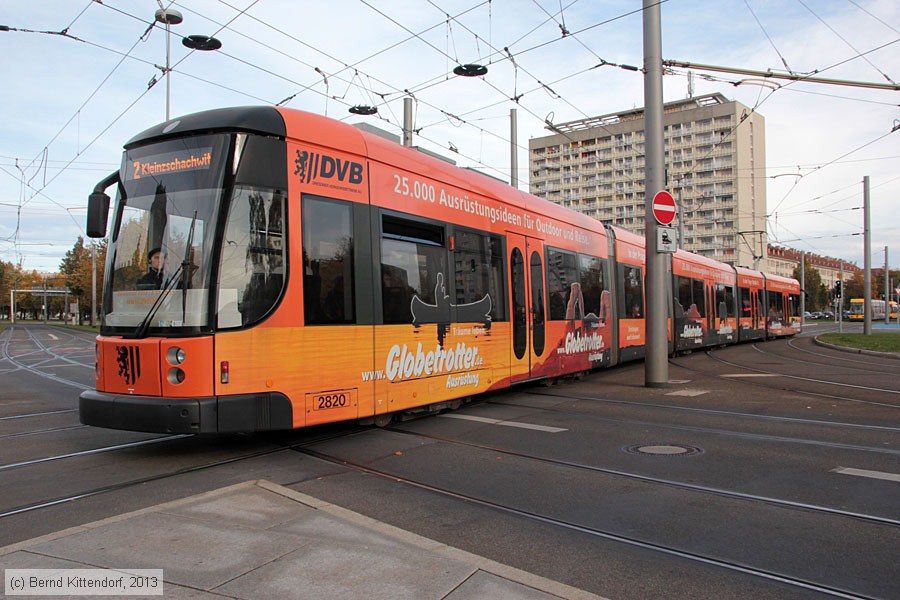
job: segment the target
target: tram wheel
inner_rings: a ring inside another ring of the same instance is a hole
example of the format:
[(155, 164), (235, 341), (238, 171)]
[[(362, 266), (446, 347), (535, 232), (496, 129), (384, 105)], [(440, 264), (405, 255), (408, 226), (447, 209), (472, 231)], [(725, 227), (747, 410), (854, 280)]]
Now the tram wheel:
[(386, 427), (393, 421), (394, 413), (387, 413), (385, 414), (376, 415), (373, 420), (373, 424), (377, 427), (382, 428)]

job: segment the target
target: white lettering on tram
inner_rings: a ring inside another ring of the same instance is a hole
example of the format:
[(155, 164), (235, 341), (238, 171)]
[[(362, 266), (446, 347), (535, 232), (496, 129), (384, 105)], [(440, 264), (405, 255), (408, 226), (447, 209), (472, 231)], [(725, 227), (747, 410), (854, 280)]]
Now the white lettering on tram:
[(483, 363), (483, 359), (479, 354), (479, 348), (467, 346), (463, 341), (450, 348), (443, 348), (437, 344), (433, 350), (425, 352), (421, 343), (412, 351), (405, 343), (402, 347), (396, 344), (390, 348), (387, 356), (385, 372), (387, 379), (391, 381), (438, 374), (470, 369)]
[(446, 388), (451, 389), (464, 386), (473, 386), (477, 388), (480, 378), (478, 373), (471, 374), (469, 373), (465, 373), (457, 376), (449, 375), (447, 379)]
[(568, 355), (580, 353), (588, 351), (598, 351), (603, 349), (603, 336), (597, 333), (582, 336), (580, 332), (568, 332), (565, 339), (564, 354)]

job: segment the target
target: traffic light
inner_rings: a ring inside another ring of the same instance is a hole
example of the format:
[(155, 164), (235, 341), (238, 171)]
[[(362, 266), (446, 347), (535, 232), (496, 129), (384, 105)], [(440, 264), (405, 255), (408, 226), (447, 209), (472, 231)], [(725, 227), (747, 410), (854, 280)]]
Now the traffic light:
[(834, 292), (834, 296), (839, 297), (841, 296), (842, 286), (842, 281), (838, 279), (835, 283)]

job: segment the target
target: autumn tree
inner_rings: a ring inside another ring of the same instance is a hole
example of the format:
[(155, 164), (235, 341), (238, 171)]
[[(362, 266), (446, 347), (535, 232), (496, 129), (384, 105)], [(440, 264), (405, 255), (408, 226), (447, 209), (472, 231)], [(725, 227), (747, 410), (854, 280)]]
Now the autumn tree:
[[(855, 271), (851, 278), (845, 278), (845, 284), (844, 292), (845, 298), (864, 298), (864, 270)], [(884, 268), (871, 270), (871, 297), (874, 299), (884, 299)], [(892, 292), (892, 299), (896, 299), (896, 293), (895, 289), (900, 283), (900, 271), (891, 269), (890, 272)]]
[[(808, 294), (805, 307), (807, 311), (816, 311), (824, 309), (828, 304), (828, 291), (822, 282), (821, 275), (818, 269), (813, 266), (807, 261), (805, 265), (804, 291)], [(801, 281), (799, 265), (793, 269), (792, 277), (797, 280)]]
[[(79, 236), (72, 249), (68, 251), (62, 260), (59, 268), (65, 280), (65, 285), (78, 300), (82, 315), (86, 313), (90, 314), (92, 308), (92, 276), (93, 272), (91, 247), (85, 245), (84, 238)], [(107, 244), (105, 239), (96, 244), (96, 271), (98, 298), (98, 303), (100, 302), (99, 295), (102, 288)]]
[(0, 315), (9, 316), (10, 312), (10, 291), (16, 288), (17, 282), (21, 277), (21, 270), (12, 262), (8, 263), (0, 260)]

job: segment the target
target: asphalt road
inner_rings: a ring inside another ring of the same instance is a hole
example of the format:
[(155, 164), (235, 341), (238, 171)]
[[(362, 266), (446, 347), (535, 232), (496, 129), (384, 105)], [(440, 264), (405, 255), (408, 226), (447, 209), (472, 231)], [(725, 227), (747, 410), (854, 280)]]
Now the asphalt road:
[[(669, 388), (643, 388), (643, 364), (629, 365), (546, 387), (533, 385), (487, 396), (452, 413), (396, 423), (384, 429), (349, 424), (259, 435), (171, 436), (111, 431), (79, 425), (76, 396), (93, 382), (93, 335), (51, 326), (15, 325), (0, 336), (0, 546), (167, 501), (253, 479), (266, 479), (452, 546), (610, 598), (784, 598), (829, 597), (900, 598), (900, 418), (900, 360), (843, 353), (815, 346), (810, 336), (694, 353), (672, 359)], [(827, 330), (830, 324), (815, 324), (808, 332)]]

